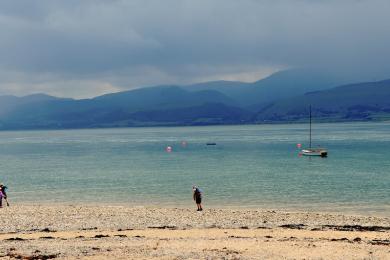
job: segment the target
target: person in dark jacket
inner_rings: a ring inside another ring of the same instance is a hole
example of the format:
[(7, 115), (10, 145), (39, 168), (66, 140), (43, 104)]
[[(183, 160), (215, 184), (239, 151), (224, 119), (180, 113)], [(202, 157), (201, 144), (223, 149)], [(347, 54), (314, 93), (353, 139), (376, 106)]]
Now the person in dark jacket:
[(0, 183), (0, 209), (2, 206), (2, 199), (4, 198), (7, 204), (8, 207), (9, 205), (7, 198), (7, 192), (6, 194), (7, 187), (2, 183)]
[(202, 202), (202, 193), (201, 188), (200, 190), (197, 186), (193, 186), (193, 198), (197, 205), (197, 211), (202, 211), (203, 209), (201, 204)]

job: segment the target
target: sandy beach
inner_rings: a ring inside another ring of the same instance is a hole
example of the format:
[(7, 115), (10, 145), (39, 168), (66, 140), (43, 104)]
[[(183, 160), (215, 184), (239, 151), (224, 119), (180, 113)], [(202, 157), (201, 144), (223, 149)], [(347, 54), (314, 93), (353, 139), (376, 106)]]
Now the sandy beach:
[(198, 213), (192, 208), (168, 208), (112, 206), (60, 205), (15, 205), (1, 209), (0, 242), (0, 257), (7, 259), (135, 259), (390, 259), (390, 219), (385, 217), (361, 216), (353, 216), (338, 214), (291, 212), (268, 210), (252, 210), (207, 209)]

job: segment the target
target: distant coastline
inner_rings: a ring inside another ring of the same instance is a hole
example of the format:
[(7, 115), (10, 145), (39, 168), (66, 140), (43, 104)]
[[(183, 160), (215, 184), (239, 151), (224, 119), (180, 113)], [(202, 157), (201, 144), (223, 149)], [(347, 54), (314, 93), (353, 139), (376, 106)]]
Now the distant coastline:
[[(153, 125), (149, 124), (145, 125), (133, 125), (129, 126), (115, 125), (100, 126), (82, 127), (71, 127), (65, 128), (53, 127), (31, 128), (0, 128), (0, 132), (15, 131), (31, 131), (70, 130), (82, 130), (105, 129), (111, 129), (134, 128), (141, 128), (178, 127), (188, 127), (227, 126), (245, 126), (268, 125), (280, 125), (303, 124), (307, 124), (309, 120), (305, 119), (299, 119), (301, 120), (289, 121), (268, 121), (252, 123), (230, 123), (208, 124), (157, 124)], [(315, 124), (350, 123), (390, 123), (390, 119), (360, 119), (353, 120), (337, 119), (330, 119), (321, 118), (315, 120)]]
[(74, 99), (53, 97), (45, 94), (36, 94), (22, 97), (8, 96), (0, 96), (0, 130), (37, 129), (83, 129), (125, 127), (228, 125), (255, 124), (298, 123), (308, 121), (309, 106), (312, 107), (313, 121), (318, 122), (343, 122), (386, 121), (390, 120), (390, 80), (356, 83), (344, 85), (338, 81), (326, 80), (312, 72), (295, 70), (289, 70), (276, 73), (267, 78), (251, 83), (221, 81), (215, 82), (208, 82), (186, 86), (163, 86), (147, 87), (104, 95), (89, 99)]

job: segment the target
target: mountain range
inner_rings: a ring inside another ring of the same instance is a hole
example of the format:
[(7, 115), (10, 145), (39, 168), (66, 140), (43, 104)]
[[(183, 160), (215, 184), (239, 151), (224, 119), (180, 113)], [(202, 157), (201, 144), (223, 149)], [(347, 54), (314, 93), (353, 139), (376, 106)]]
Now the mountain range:
[(275, 122), (291, 122), (307, 120), (309, 106), (312, 106), (313, 117), (319, 121), (383, 120), (388, 120), (390, 116), (390, 80), (348, 84), (345, 80), (313, 70), (289, 70), (276, 73), (264, 79), (251, 83), (223, 81), (208, 82), (184, 86), (173, 86), (169, 85), (143, 88), (104, 95), (89, 99), (80, 99), (58, 98), (43, 94), (36, 94), (23, 97), (7, 96), (0, 96), (0, 129), (50, 129), (147, 126), (233, 124)]

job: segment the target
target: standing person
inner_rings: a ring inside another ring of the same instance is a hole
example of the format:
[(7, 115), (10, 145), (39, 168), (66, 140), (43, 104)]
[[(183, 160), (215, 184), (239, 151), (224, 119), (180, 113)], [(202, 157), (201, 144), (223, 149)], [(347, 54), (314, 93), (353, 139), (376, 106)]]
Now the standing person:
[(0, 183), (0, 209), (2, 206), (2, 199), (4, 198), (7, 204), (8, 207), (9, 205), (9, 204), (7, 200), (7, 196), (6, 192), (7, 186), (6, 186), (2, 183)]
[(193, 186), (193, 198), (197, 205), (197, 211), (202, 211), (203, 209), (201, 204), (202, 200), (202, 190), (197, 187), (198, 186)]
[(2, 208), (2, 200), (4, 195), (3, 194), (0, 188), (0, 208)]

